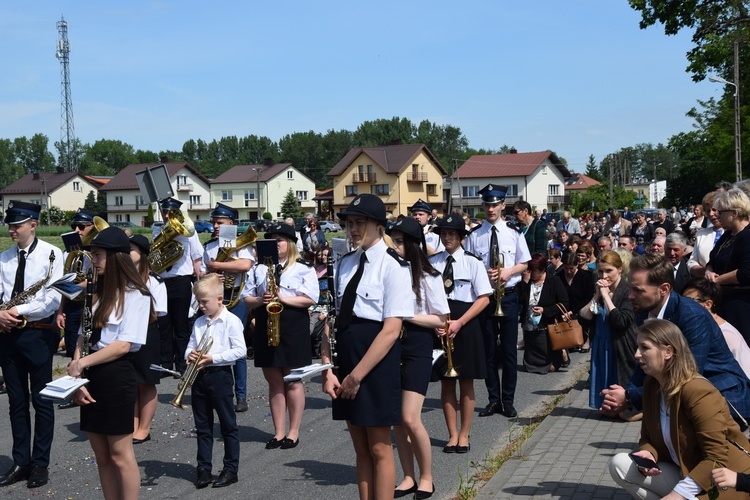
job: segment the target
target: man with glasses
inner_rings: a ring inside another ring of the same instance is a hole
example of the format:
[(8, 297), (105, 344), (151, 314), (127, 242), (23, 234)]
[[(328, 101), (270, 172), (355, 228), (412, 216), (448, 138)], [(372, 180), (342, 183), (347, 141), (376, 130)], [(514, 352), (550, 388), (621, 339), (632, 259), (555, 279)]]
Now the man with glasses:
[(548, 244), (547, 240), (545, 223), (537, 218), (531, 215), (531, 206), (527, 201), (519, 200), (513, 206), (513, 214), (520, 224), (521, 231), (524, 235), (529, 251), (532, 253), (538, 252), (547, 255), (547, 248)]

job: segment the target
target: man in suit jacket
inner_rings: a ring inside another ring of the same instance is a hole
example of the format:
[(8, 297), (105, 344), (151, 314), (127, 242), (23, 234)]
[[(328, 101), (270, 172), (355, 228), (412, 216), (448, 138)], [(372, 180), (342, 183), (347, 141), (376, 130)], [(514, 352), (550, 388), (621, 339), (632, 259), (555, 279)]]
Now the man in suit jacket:
[(660, 227), (664, 228), (667, 234), (674, 232), (675, 228), (675, 224), (667, 217), (667, 213), (665, 209), (658, 209), (657, 220), (652, 224), (655, 229)]
[[(698, 371), (712, 383), (745, 419), (750, 418), (750, 382), (731, 353), (720, 329), (706, 309), (691, 299), (684, 298), (673, 291), (674, 281), (674, 270), (672, 264), (659, 254), (647, 254), (633, 259), (630, 266), (629, 281), (631, 288), (630, 297), (636, 316), (636, 322), (639, 326), (649, 317), (656, 317), (670, 321), (680, 328), (686, 338), (696, 362)], [(605, 398), (600, 412), (607, 415), (616, 415), (630, 405), (641, 410), (644, 373), (638, 366), (627, 389), (616, 384), (603, 391)], [(734, 420), (739, 420), (733, 411)]]
[(682, 294), (686, 284), (692, 278), (687, 264), (690, 257), (690, 253), (686, 254), (687, 242), (685, 236), (681, 233), (676, 232), (668, 235), (666, 238), (664, 250), (665, 255), (670, 261), (674, 268), (674, 291), (679, 294)]
[(557, 232), (564, 228), (570, 235), (577, 234), (581, 234), (580, 222), (576, 219), (571, 217), (570, 211), (564, 211), (562, 215), (561, 219), (557, 224)]
[(619, 236), (626, 235), (630, 235), (632, 224), (631, 222), (621, 217), (619, 210), (612, 210), (611, 213), (610, 218), (606, 223), (602, 231), (603, 235), (607, 235), (611, 232), (615, 234), (619, 242)]

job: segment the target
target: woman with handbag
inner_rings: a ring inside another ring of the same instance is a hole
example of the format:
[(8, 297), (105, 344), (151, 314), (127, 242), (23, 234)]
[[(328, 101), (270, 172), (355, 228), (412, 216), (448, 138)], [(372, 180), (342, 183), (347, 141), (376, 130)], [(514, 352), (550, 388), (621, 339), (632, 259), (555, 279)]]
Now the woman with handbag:
[(562, 304), (566, 310), (568, 306), (568, 296), (562, 281), (557, 276), (546, 273), (547, 259), (543, 254), (534, 253), (528, 263), (530, 278), (528, 282), (523, 281), (519, 283), (520, 288), (521, 318), (525, 348), (523, 362), (526, 372), (544, 374), (557, 371), (564, 362), (567, 355), (563, 350), (553, 351), (547, 334), (547, 325), (554, 323), (555, 319), (562, 320), (563, 311), (555, 304)]
[[(577, 318), (582, 307), (588, 303), (594, 297), (595, 291), (595, 275), (585, 265), (583, 269), (578, 267), (578, 256), (573, 254), (569, 254), (564, 262), (563, 267), (564, 271), (561, 277), (567, 292), (570, 306), (570, 310), (573, 314), (573, 318)], [(593, 336), (594, 326), (594, 321), (582, 319), (579, 322), (582, 328), (584, 342), (582, 346), (571, 351), (586, 353), (590, 350), (590, 340)]]
[[(635, 316), (631, 301), (628, 296), (630, 290), (628, 282), (622, 276), (622, 260), (617, 252), (610, 250), (601, 253), (597, 260), (597, 270), (599, 278), (595, 284), (595, 294), (591, 301), (581, 308), (579, 315), (585, 319), (596, 319), (596, 334), (592, 342), (590, 390), (590, 407), (599, 409), (603, 401), (601, 391), (616, 383), (625, 387), (630, 381), (636, 366), (634, 355), (636, 349)], [(622, 419), (632, 420), (636, 415), (621, 414)]]

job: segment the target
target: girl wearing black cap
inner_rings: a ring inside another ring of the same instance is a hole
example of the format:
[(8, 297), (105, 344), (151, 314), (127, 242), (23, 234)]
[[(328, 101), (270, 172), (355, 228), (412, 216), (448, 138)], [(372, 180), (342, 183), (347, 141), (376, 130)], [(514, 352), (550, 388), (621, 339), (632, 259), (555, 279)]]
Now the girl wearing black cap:
[[(438, 335), (448, 335), (453, 341), (452, 361), (459, 377), (447, 377), (444, 357), (436, 363), (435, 368), (441, 376), (441, 400), (450, 438), (443, 449), (444, 453), (467, 453), (470, 449), (469, 436), (475, 405), (474, 379), (484, 379), (487, 375), (483, 340), (479, 316), (489, 303), (489, 296), (494, 292), (481, 260), (461, 247), (461, 241), (466, 235), (465, 224), (459, 216), (451, 215), (434, 229), (439, 235), (446, 250), (431, 257), (430, 262), (442, 274), (444, 290), (450, 307), (451, 317), (447, 331), (439, 328)], [(460, 402), (456, 397), (456, 378), (459, 384)], [(458, 423), (459, 407), (461, 419), (459, 430)]]
[[(279, 265), (274, 269), (277, 287), (277, 300), (284, 306), (280, 316), (280, 344), (274, 347), (268, 346), (267, 330), (265, 326), (268, 318), (266, 307), (274, 297), (266, 290), (268, 265), (255, 265), (241, 294), (248, 308), (255, 311), (255, 328), (253, 336), (253, 344), (255, 352), (255, 367), (261, 367), (269, 388), (269, 401), (274, 428), (274, 437), (266, 443), (266, 449), (287, 449), (296, 447), (299, 442), (299, 430), (305, 405), (305, 392), (303, 384), (286, 384), (283, 379), (292, 369), (311, 364), (309, 307), (318, 302), (319, 288), (316, 272), (310, 264), (300, 259), (296, 246), (297, 238), (293, 227), (281, 223), (270, 228), (265, 234), (265, 239), (276, 239)], [(286, 433), (286, 417), (287, 409), (289, 414), (289, 429)]]
[(168, 328), (167, 307), (167, 293), (166, 286), (160, 276), (152, 272), (148, 258), (150, 243), (144, 235), (137, 234), (130, 238), (130, 256), (144, 282), (147, 286), (153, 299), (154, 310), (157, 316), (156, 320), (149, 323), (146, 344), (139, 349), (134, 355), (134, 365), (136, 369), (136, 377), (138, 385), (138, 394), (135, 406), (133, 444), (140, 444), (150, 440), (150, 426), (156, 411), (158, 402), (156, 384), (160, 383), (160, 372), (150, 369), (151, 364), (160, 364), (160, 329)]
[(133, 450), (133, 414), (137, 391), (135, 370), (131, 360), (132, 354), (145, 344), (149, 320), (154, 320), (150, 294), (129, 255), (130, 243), (123, 231), (115, 227), (109, 227), (100, 232), (91, 242), (92, 263), (98, 273), (93, 309), (93, 329), (90, 342), (90, 354), (84, 357), (79, 356), (84, 336), (79, 337), (74, 359), (68, 366), (68, 374), (75, 377), (86, 376), (90, 381), (87, 387), (79, 389), (74, 395), (75, 402), (81, 406), (81, 430), (86, 431), (96, 458), (104, 498), (137, 498), (140, 486), (140, 474)]
[(330, 370), (323, 373), (323, 390), (333, 398), (333, 419), (346, 421), (356, 454), (357, 476), (360, 498), (388, 498), (394, 495), (395, 465), (390, 436), (390, 427), (401, 423), (401, 392), (400, 369), (401, 346), (398, 340), (404, 318), (411, 318), (414, 314), (414, 298), (408, 264), (395, 250), (388, 248), (382, 238), (386, 224), (385, 205), (376, 195), (365, 194), (356, 196), (346, 209), (339, 214), (339, 218), (345, 221), (350, 244), (358, 249), (346, 255), (339, 261), (336, 274), (337, 330), (338, 378)]
[[(405, 480), (395, 490), (394, 497), (399, 498), (416, 492), (416, 498), (429, 498), (434, 492), (431, 467), (431, 443), (421, 417), (421, 412), (432, 370), (432, 353), (435, 334), (434, 329), (443, 327), (450, 311), (444, 291), (441, 276), (431, 265), (427, 257), (424, 235), (421, 226), (415, 219), (403, 218), (387, 230), (397, 252), (408, 261), (411, 267), (411, 288), (414, 293), (415, 311), (414, 317), (405, 322), (405, 333), (402, 339), (401, 374), (402, 400), (402, 424), (394, 427), (395, 438)], [(414, 466), (415, 457), (420, 471), (420, 480), (417, 484)]]

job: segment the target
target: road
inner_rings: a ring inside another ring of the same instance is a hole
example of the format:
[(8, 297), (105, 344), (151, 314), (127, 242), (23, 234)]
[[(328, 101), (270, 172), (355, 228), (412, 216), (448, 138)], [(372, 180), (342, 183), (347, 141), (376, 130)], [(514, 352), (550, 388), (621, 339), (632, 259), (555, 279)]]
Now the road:
[[(151, 441), (135, 447), (142, 479), (141, 498), (210, 498), (220, 493), (240, 498), (305, 498), (335, 500), (356, 498), (355, 457), (345, 424), (331, 420), (330, 399), (321, 392), (319, 378), (305, 384), (307, 399), (299, 447), (288, 450), (265, 450), (264, 445), (273, 435), (266, 393), (267, 389), (261, 373), (249, 363), (248, 388), (249, 412), (238, 414), (241, 444), (240, 482), (219, 491), (211, 489), (197, 490), (193, 486), (196, 445), (194, 437), (192, 411), (177, 410), (167, 403), (175, 396), (177, 380), (165, 378), (159, 386), (159, 408), (152, 426)], [(447, 438), (439, 397), (439, 384), (430, 385), (423, 411), (423, 418), (433, 445), (433, 471), (437, 493), (433, 498), (452, 498), (461, 484), (460, 473), (465, 478), (473, 473), (471, 466), (507, 445), (511, 438), (518, 435), (519, 425), (500, 415), (474, 419), (471, 438), (471, 450), (467, 455), (442, 454)], [(96, 498), (101, 496), (95, 460), (85, 435), (79, 431), (79, 413), (78, 409), (56, 410), (55, 436), (52, 451), (49, 485), (36, 490), (28, 490), (23, 482), (4, 488), (1, 493), (14, 498), (53, 496), (59, 498)], [(516, 405), (522, 423), (539, 413), (549, 401), (572, 386), (588, 364), (589, 355), (576, 354), (568, 370), (546, 375), (534, 375), (519, 371)], [(5, 432), (0, 433), (0, 474), (12, 466), (7, 396), (0, 396), (0, 414)], [(217, 420), (215, 431), (214, 474), (220, 470), (223, 451)], [(478, 408), (487, 404), (484, 382), (477, 381), (476, 386)], [(66, 363), (62, 357), (56, 355), (56, 364)], [(189, 393), (182, 402), (190, 405)]]

